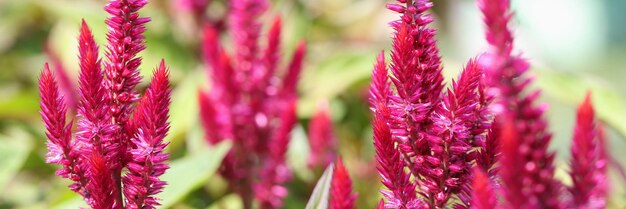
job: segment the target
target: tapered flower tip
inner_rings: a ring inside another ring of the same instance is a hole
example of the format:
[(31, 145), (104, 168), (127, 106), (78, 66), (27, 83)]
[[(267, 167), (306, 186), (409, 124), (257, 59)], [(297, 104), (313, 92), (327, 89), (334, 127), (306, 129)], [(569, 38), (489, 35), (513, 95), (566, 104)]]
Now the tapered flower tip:
[(357, 195), (352, 192), (352, 184), (348, 173), (340, 157), (338, 157), (336, 161), (335, 167), (333, 173), (331, 188), (331, 198), (330, 209), (354, 209), (354, 201)]
[(593, 120), (595, 114), (594, 113), (594, 109), (591, 100), (591, 93), (589, 92), (587, 92), (585, 97), (581, 105), (579, 106), (577, 114), (579, 119), (579, 120), (588, 121)]
[(45, 62), (44, 67), (41, 73), (39, 81), (40, 88), (42, 87), (46, 87), (54, 85), (56, 85), (56, 82), (54, 78), (53, 73), (50, 71), (49, 64)]
[(376, 207), (376, 209), (385, 209), (384, 205), (385, 205), (384, 199), (381, 199)]
[(472, 209), (496, 209), (496, 199), (495, 195), (493, 191), (493, 187), (490, 180), (484, 172), (480, 168), (475, 168), (473, 171), (472, 196)]
[(272, 23), (269, 31), (270, 37), (276, 37), (280, 34), (282, 26), (282, 18), (280, 15), (276, 15), (272, 21)]
[(287, 72), (283, 80), (283, 92), (289, 95), (295, 95), (296, 87), (297, 82), (302, 69), (303, 60), (305, 56), (306, 52), (307, 45), (306, 41), (300, 41), (297, 46), (293, 56), (288, 67)]

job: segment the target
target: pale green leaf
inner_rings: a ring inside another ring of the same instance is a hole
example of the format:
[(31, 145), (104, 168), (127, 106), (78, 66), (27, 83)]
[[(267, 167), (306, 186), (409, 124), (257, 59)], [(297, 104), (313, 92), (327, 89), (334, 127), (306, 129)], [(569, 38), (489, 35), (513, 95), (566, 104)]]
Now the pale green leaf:
[(326, 169), (323, 174), (318, 181), (306, 206), (306, 209), (328, 209), (329, 192), (331, 187), (331, 183), (333, 172), (334, 164), (331, 163)]
[(189, 193), (205, 184), (208, 179), (215, 174), (225, 155), (231, 146), (231, 142), (223, 142), (210, 148), (206, 148), (203, 152), (198, 153), (194, 155), (190, 155), (170, 163), (170, 169), (162, 176), (162, 180), (166, 181), (168, 185), (165, 188), (163, 192), (156, 196), (161, 199), (162, 208), (168, 208), (183, 199)]

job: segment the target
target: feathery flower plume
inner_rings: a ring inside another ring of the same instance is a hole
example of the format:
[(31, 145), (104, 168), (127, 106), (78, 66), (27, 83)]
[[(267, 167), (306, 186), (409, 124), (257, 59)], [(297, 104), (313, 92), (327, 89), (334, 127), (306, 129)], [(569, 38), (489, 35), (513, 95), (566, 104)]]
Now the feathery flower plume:
[(214, 144), (224, 140), (232, 140), (234, 145), (225, 158), (220, 169), (221, 174), (229, 181), (231, 189), (242, 197), (244, 208), (251, 208), (255, 199), (262, 208), (279, 208), (287, 192), (281, 185), (288, 180), (291, 173), (284, 164), (284, 153), (290, 138), (289, 133), (296, 122), (295, 111), (292, 116), (286, 115), (285, 111), (295, 107), (296, 87), (306, 49), (304, 42), (299, 43), (291, 60), (285, 70), (279, 70), (281, 60), (280, 39), (282, 23), (280, 18), (275, 18), (269, 30), (265, 47), (259, 44), (261, 36), (261, 23), (260, 18), (265, 12), (269, 4), (266, 0), (245, 0), (231, 2), (229, 18), (229, 29), (233, 39), (233, 57), (223, 49), (218, 32), (210, 26), (205, 27), (202, 47), (204, 60), (208, 65), (208, 70), (212, 83), (210, 91), (200, 91), (198, 96), (201, 118), (207, 141)]
[(578, 109), (576, 125), (575, 125), (571, 150), (572, 157), (570, 174), (573, 184), (570, 189), (572, 196), (573, 203), (572, 208), (605, 208), (607, 196), (605, 188), (607, 183), (606, 169), (608, 162), (605, 156), (603, 145), (603, 139), (600, 139), (599, 128), (595, 121), (595, 115), (593, 107), (591, 103), (591, 95), (588, 93), (583, 102)]
[[(458, 81), (453, 81), (452, 86), (443, 96), (443, 100), (435, 109), (431, 116), (433, 123), (431, 130), (435, 135), (427, 138), (432, 154), (426, 156), (422, 165), (424, 168), (419, 172), (424, 178), (422, 183), (423, 187), (426, 187), (429, 193), (435, 196), (427, 196), (433, 198), (435, 207), (440, 208), (444, 206), (452, 194), (457, 194), (461, 192), (463, 186), (468, 184), (472, 160), (469, 156), (469, 151), (473, 148), (470, 143), (475, 133), (474, 126), (472, 122), (476, 121), (476, 111), (479, 106), (478, 102), (479, 96), (477, 92), (482, 75), (482, 71), (473, 60), (470, 60), (461, 74)], [(478, 133), (479, 136), (484, 133)]]
[(72, 180), (73, 182), (69, 187), (71, 190), (86, 196), (85, 188), (87, 180), (85, 174), (85, 167), (77, 160), (80, 156), (75, 149), (76, 143), (71, 140), (71, 136), (72, 122), (66, 124), (66, 116), (67, 110), (64, 102), (64, 98), (60, 96), (57, 84), (53, 75), (49, 68), (48, 64), (45, 64), (43, 71), (39, 79), (39, 88), (41, 99), (40, 103), (41, 109), (40, 113), (46, 128), (46, 135), (49, 139), (47, 142), (48, 151), (46, 155), (46, 162), (57, 164), (63, 166), (56, 171), (56, 175)]
[(427, 206), (417, 198), (415, 190), (416, 186), (410, 179), (410, 174), (406, 173), (404, 169), (404, 162), (399, 153), (396, 147), (396, 142), (393, 140), (391, 131), (384, 119), (390, 117), (390, 110), (383, 104), (379, 104), (376, 108), (375, 116), (372, 123), (374, 132), (374, 146), (376, 150), (376, 159), (378, 163), (377, 169), (382, 178), (382, 184), (390, 191), (380, 191), (384, 196), (386, 201), (385, 208), (420, 208)]
[[(515, 173), (515, 178), (503, 178), (504, 187), (512, 207), (519, 208), (561, 208), (562, 204), (558, 195), (561, 185), (554, 178), (554, 153), (547, 150), (552, 135), (546, 130), (547, 123), (543, 117), (545, 106), (536, 106), (534, 102), (540, 94), (537, 90), (527, 94), (523, 93), (532, 80), (523, 75), (530, 66), (524, 59), (512, 54), (513, 42), (513, 37), (508, 25), (512, 15), (508, 0), (479, 0), (478, 5), (484, 15), (483, 19), (487, 27), (486, 38), (491, 47), (481, 60), (487, 75), (487, 81), (492, 88), (491, 92), (495, 93), (497, 100), (492, 110), (501, 115), (506, 115), (510, 121), (504, 122), (509, 130), (503, 130), (502, 137), (511, 137), (511, 131), (520, 134), (515, 146), (510, 145), (511, 139), (499, 138), (509, 142), (502, 151), (504, 155), (518, 160), (509, 159), (502, 162), (502, 167), (512, 168), (521, 171)], [(509, 165), (505, 163), (517, 163)]]
[(278, 208), (282, 208), (282, 201), (288, 194), (287, 189), (281, 185), (291, 178), (291, 172), (287, 166), (285, 157), (291, 136), (291, 131), (297, 122), (295, 100), (292, 100), (281, 115), (279, 123), (274, 137), (268, 142), (273, 145), (269, 147), (268, 157), (264, 163), (263, 169), (260, 174), (259, 182), (256, 182), (254, 186), (255, 196), (260, 203), (259, 208), (263, 209)]
[(341, 158), (337, 158), (332, 178), (330, 192), (330, 209), (355, 209), (354, 202), (358, 194), (352, 192), (352, 183), (348, 173), (344, 166)]
[[(110, 14), (109, 18), (105, 21), (109, 30), (106, 36), (108, 43), (106, 47), (106, 60), (104, 63), (104, 70), (106, 77), (104, 84), (108, 93), (107, 98), (109, 105), (109, 113), (113, 122), (117, 130), (113, 140), (118, 148), (117, 152), (112, 154), (119, 159), (120, 165), (113, 165), (118, 168), (116, 173), (121, 173), (121, 167), (126, 165), (129, 156), (126, 152), (130, 139), (135, 133), (131, 130), (127, 130), (127, 123), (132, 112), (132, 104), (136, 102), (139, 98), (138, 94), (134, 89), (140, 80), (138, 68), (141, 63), (141, 58), (136, 55), (145, 49), (143, 32), (145, 31), (145, 23), (149, 22), (151, 18), (143, 17), (139, 17), (138, 11), (147, 4), (147, 0), (112, 0), (105, 6), (104, 10)], [(120, 184), (120, 179), (116, 179), (116, 183)]]
[(308, 161), (308, 166), (311, 168), (321, 169), (326, 167), (337, 158), (335, 153), (336, 141), (334, 134), (332, 121), (329, 114), (328, 102), (318, 104), (317, 111), (311, 119), (308, 127), (309, 131), (308, 138), (311, 151)]
[[(101, 63), (98, 53), (98, 47), (87, 24), (83, 21), (79, 37), (79, 53), (80, 67), (78, 97), (76, 139), (71, 139), (71, 123), (65, 124), (66, 107), (47, 63), (40, 79), (42, 117), (46, 125), (49, 151), (47, 155), (47, 162), (63, 165), (56, 174), (73, 181), (69, 188), (83, 196), (86, 202), (95, 209), (144, 208), (154, 208), (158, 203), (154, 195), (160, 192), (165, 184), (158, 178), (168, 168), (164, 161), (169, 157), (162, 150), (168, 145), (162, 142), (169, 128), (168, 122), (169, 86), (165, 64), (161, 63), (145, 96), (138, 106), (131, 122), (130, 117), (137, 94), (133, 89), (139, 80), (137, 68), (141, 58), (135, 57), (137, 52), (143, 50), (143, 25), (148, 19), (138, 17), (137, 10), (145, 5), (146, 1), (120, 1), (112, 0), (104, 9), (113, 16), (106, 21), (111, 30), (107, 36), (111, 44), (107, 49), (108, 63)], [(130, 170), (124, 178), (124, 189), (121, 184), (121, 170), (126, 167)]]
[(493, 187), (489, 178), (485, 172), (478, 168), (473, 169), (472, 197), (472, 209), (497, 209), (497, 202)]
[[(162, 152), (169, 143), (163, 142), (169, 128), (168, 117), (170, 95), (168, 73), (163, 59), (155, 72), (151, 83), (135, 110), (133, 116), (134, 124), (137, 124), (137, 133), (132, 140), (133, 145), (129, 152), (131, 153), (133, 161), (128, 164), (129, 172), (123, 177), (124, 187), (124, 194), (127, 199), (126, 208), (135, 209), (154, 208), (160, 204), (154, 196), (162, 191), (166, 183), (158, 178), (170, 167), (164, 162), (169, 159), (169, 154)], [(144, 185), (150, 185), (148, 188)]]

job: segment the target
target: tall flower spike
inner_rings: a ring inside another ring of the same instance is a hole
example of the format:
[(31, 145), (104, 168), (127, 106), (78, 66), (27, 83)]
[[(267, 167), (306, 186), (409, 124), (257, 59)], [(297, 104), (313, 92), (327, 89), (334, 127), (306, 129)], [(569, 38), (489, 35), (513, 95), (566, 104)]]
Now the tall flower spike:
[(46, 127), (46, 135), (48, 139), (47, 143), (48, 151), (46, 155), (46, 162), (63, 166), (54, 173), (59, 176), (72, 180), (74, 182), (69, 186), (70, 189), (83, 195), (86, 195), (85, 188), (87, 180), (85, 174), (85, 167), (78, 161), (79, 155), (75, 149), (75, 142), (71, 140), (71, 136), (72, 122), (66, 124), (66, 114), (67, 110), (65, 106), (63, 97), (59, 93), (58, 87), (53, 75), (50, 70), (46, 63), (39, 79), (39, 88), (41, 99), (40, 103), (41, 109), (40, 113)]
[(475, 168), (473, 171), (472, 196), (472, 200), (471, 209), (497, 209), (497, 203), (496, 198), (493, 187), (489, 178), (481, 169)]
[(105, 158), (105, 163), (117, 162), (114, 153), (118, 150), (117, 143), (111, 141), (111, 136), (115, 128), (110, 125), (110, 118), (107, 111), (109, 106), (106, 104), (104, 99), (106, 94), (102, 84), (103, 76), (100, 65), (100, 60), (98, 56), (98, 47), (91, 32), (86, 23), (83, 20), (79, 40), (79, 58), (80, 62), (79, 85), (79, 95), (80, 99), (77, 111), (78, 117), (76, 138), (80, 146), (79, 150), (82, 156), (90, 156), (90, 153), (96, 151)]
[(390, 117), (389, 109), (383, 104), (379, 104), (376, 108), (375, 116), (372, 124), (374, 131), (374, 146), (376, 150), (376, 159), (378, 163), (377, 169), (382, 178), (382, 183), (389, 191), (380, 190), (386, 200), (385, 208), (419, 208), (425, 206), (416, 196), (415, 187), (417, 186), (410, 181), (410, 175), (404, 171), (404, 163), (395, 145), (389, 126), (385, 123), (385, 118)]
[[(104, 70), (106, 74), (105, 86), (108, 92), (107, 99), (110, 104), (109, 111), (111, 115), (111, 119), (118, 130), (115, 135), (113, 141), (117, 143), (118, 149), (114, 155), (120, 159), (120, 165), (115, 165), (116, 170), (116, 174), (121, 172), (121, 168), (127, 163), (128, 159), (126, 149), (134, 133), (127, 128), (127, 123), (132, 112), (132, 104), (138, 100), (138, 95), (134, 88), (139, 83), (140, 79), (138, 68), (141, 63), (141, 58), (136, 55), (145, 49), (143, 32), (145, 31), (145, 23), (149, 22), (151, 18), (139, 17), (138, 11), (147, 4), (147, 0), (110, 0), (104, 8), (110, 15), (106, 22), (109, 30), (106, 36), (108, 43), (106, 47), (106, 60), (104, 64)], [(116, 179), (119, 185), (120, 179)]]
[[(529, 69), (529, 64), (522, 58), (512, 55), (513, 37), (508, 25), (512, 15), (508, 0), (479, 0), (478, 5), (484, 16), (484, 21), (487, 27), (486, 38), (491, 47), (481, 60), (487, 75), (487, 82), (492, 88), (489, 92), (495, 93), (496, 101), (492, 109), (496, 113), (510, 118), (511, 127), (520, 135), (518, 146), (514, 148), (507, 147), (514, 150), (503, 149), (503, 156), (505, 151), (510, 152), (515, 152), (518, 157), (515, 165), (506, 165), (513, 167), (524, 168), (514, 174), (517, 179), (503, 178), (504, 190), (511, 194), (516, 193), (522, 196), (510, 197), (524, 201), (513, 200), (512, 206), (524, 208), (563, 208), (559, 195), (562, 185), (554, 179), (554, 153), (548, 150), (548, 146), (551, 140), (551, 135), (547, 130), (547, 123), (542, 115), (546, 108), (534, 104), (539, 95), (539, 91), (533, 91), (528, 94), (526, 88), (532, 81), (523, 75)], [(518, 185), (518, 179), (523, 179), (523, 183)], [(511, 191), (512, 190), (521, 190), (521, 192)]]
[(573, 202), (572, 208), (581, 208), (598, 209), (606, 207), (607, 199), (607, 195), (605, 190), (607, 182), (606, 183), (607, 176), (606, 172), (607, 160), (603, 156), (604, 148), (600, 138), (598, 126), (595, 121), (595, 115), (593, 107), (591, 103), (590, 93), (588, 93), (583, 102), (578, 109), (576, 124), (574, 130), (572, 147), (571, 148), (571, 169), (570, 174), (573, 184), (570, 190)]
[(252, 208), (254, 200), (263, 208), (279, 208), (287, 192), (282, 185), (289, 177), (291, 173), (284, 163), (284, 151), (290, 139), (289, 133), (297, 121), (294, 113), (293, 117), (285, 115), (285, 109), (291, 109), (296, 98), (296, 86), (307, 46), (302, 42), (297, 46), (293, 56), (285, 70), (279, 69), (281, 60), (280, 37), (282, 24), (280, 18), (276, 18), (269, 28), (265, 48), (260, 47), (261, 23), (260, 19), (267, 9), (268, 0), (243, 0), (230, 2), (229, 24), (234, 48), (232, 58), (222, 47), (218, 33), (211, 27), (206, 27), (203, 42), (204, 59), (208, 65), (209, 76), (212, 81), (211, 91), (201, 91), (198, 96), (202, 123), (204, 127), (206, 139), (212, 144), (225, 140), (232, 140), (234, 145), (221, 164), (220, 172), (228, 181), (232, 191), (241, 196), (244, 208)]
[(256, 198), (260, 203), (259, 209), (281, 208), (283, 205), (283, 200), (287, 195), (287, 189), (281, 185), (291, 178), (291, 172), (287, 166), (285, 157), (291, 136), (291, 131), (297, 122), (295, 100), (292, 100), (284, 111), (280, 118), (280, 123), (277, 128), (275, 135), (271, 141), (271, 145), (269, 149), (269, 157), (266, 161), (260, 177), (260, 182), (254, 186)]
[(234, 63), (236, 68), (239, 69), (234, 75), (237, 82), (241, 84), (244, 91), (252, 91), (254, 86), (259, 79), (251, 76), (259, 75), (258, 71), (259, 69), (257, 65), (259, 48), (258, 42), (261, 32), (261, 27), (262, 25), (258, 19), (266, 10), (268, 6), (267, 0), (243, 0), (239, 1), (232, 1), (231, 4), (230, 20), (229, 21), (231, 30), (231, 34), (233, 38), (233, 45), (235, 48)]
[(436, 107), (432, 116), (433, 125), (432, 130), (435, 136), (429, 137), (428, 141), (432, 151), (432, 154), (426, 156), (422, 165), (424, 170), (420, 170), (420, 174), (424, 177), (423, 185), (428, 191), (427, 195), (435, 208), (442, 208), (447, 203), (449, 198), (455, 194), (459, 194), (462, 190), (462, 186), (468, 184), (471, 165), (471, 160), (469, 157), (469, 151), (473, 148), (470, 143), (474, 133), (472, 133), (477, 109), (479, 105), (477, 92), (480, 80), (482, 76), (482, 72), (473, 60), (470, 60), (461, 74), (458, 82), (453, 80), (452, 89), (447, 91), (443, 98), (442, 102)]
[[(443, 79), (439, 51), (436, 45), (435, 30), (427, 26), (433, 21), (431, 15), (424, 13), (433, 6), (428, 0), (400, 0), (403, 5), (397, 4), (391, 4), (386, 7), (392, 10), (402, 14), (401, 19), (389, 24), (396, 30), (393, 40), (393, 47), (391, 53), (391, 80), (394, 85), (397, 95), (389, 95), (389, 107), (391, 111), (391, 115), (389, 123), (392, 130), (394, 139), (400, 142), (399, 149), (403, 154), (408, 166), (416, 177), (421, 175), (420, 171), (428, 171), (428, 169), (421, 166), (423, 160), (430, 151), (427, 140), (433, 134), (428, 128), (431, 124), (430, 116), (436, 106), (440, 103), (443, 86)], [(434, 194), (424, 190), (420, 193), (427, 199), (433, 199)]]
[(506, 189), (503, 190), (505, 199), (509, 208), (532, 208), (524, 205), (526, 201), (524, 192), (528, 191), (522, 191), (524, 187), (524, 179), (520, 178), (520, 175), (524, 173), (523, 160), (523, 156), (519, 154), (519, 150), (521, 143), (521, 136), (517, 130), (513, 119), (509, 116), (504, 115), (499, 117), (496, 126), (499, 126), (501, 131), (498, 137), (501, 141), (502, 145), (502, 155), (500, 176)]
[(388, 100), (388, 95), (391, 94), (387, 65), (385, 62), (385, 55), (383, 50), (378, 56), (376, 60), (372, 74), (372, 80), (369, 92), (369, 102), (371, 107), (374, 108), (378, 103), (387, 104)]
[(130, 151), (133, 160), (128, 165), (129, 172), (123, 177), (124, 187), (124, 195), (127, 199), (126, 208), (135, 209), (152, 209), (159, 205), (158, 200), (154, 195), (158, 194), (162, 190), (166, 183), (158, 178), (170, 167), (164, 162), (169, 159), (169, 155), (163, 152), (168, 143), (163, 141), (169, 129), (168, 116), (170, 100), (170, 95), (168, 75), (167, 69), (163, 60), (161, 62), (154, 73), (151, 83), (136, 109), (133, 115), (133, 120), (137, 128), (137, 133), (132, 140), (133, 145)]
[(355, 209), (354, 202), (358, 194), (352, 192), (352, 183), (349, 176), (348, 172), (344, 166), (341, 158), (337, 158), (332, 178), (330, 192), (330, 209)]
[(311, 150), (308, 161), (308, 165), (310, 168), (323, 169), (336, 159), (336, 139), (333, 130), (333, 126), (329, 111), (327, 102), (322, 102), (318, 104), (317, 111), (312, 118), (309, 124), (309, 133), (308, 137)]

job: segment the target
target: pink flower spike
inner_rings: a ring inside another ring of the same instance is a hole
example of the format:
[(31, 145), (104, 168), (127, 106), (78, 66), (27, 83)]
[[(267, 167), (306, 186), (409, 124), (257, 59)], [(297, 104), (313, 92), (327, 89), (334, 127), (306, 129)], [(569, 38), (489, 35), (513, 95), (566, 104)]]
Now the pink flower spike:
[(376, 159), (378, 163), (377, 169), (382, 178), (382, 183), (389, 190), (387, 191), (380, 190), (386, 200), (385, 208), (418, 208), (418, 206), (422, 206), (422, 203), (417, 199), (415, 189), (417, 186), (410, 181), (410, 175), (404, 171), (404, 163), (401, 158), (399, 152), (395, 146), (395, 142), (392, 138), (391, 131), (385, 121), (386, 118), (390, 117), (390, 113), (388, 108), (382, 104), (379, 104), (376, 108), (376, 113), (372, 124), (374, 132), (374, 146), (376, 150)]
[(352, 183), (349, 176), (348, 172), (344, 166), (341, 158), (337, 158), (335, 166), (333, 173), (331, 184), (330, 199), (330, 209), (355, 209), (354, 202), (357, 196), (357, 194), (352, 191)]
[(472, 196), (472, 200), (471, 209), (497, 209), (497, 203), (496, 198), (491, 180), (489, 178), (481, 169), (475, 168), (473, 171)]
[(427, 196), (433, 197), (435, 207), (440, 208), (445, 206), (451, 196), (463, 192), (462, 188), (470, 182), (469, 176), (472, 164), (472, 160), (469, 155), (469, 151), (473, 148), (469, 142), (473, 139), (474, 135), (482, 135), (485, 130), (474, 130), (477, 113), (479, 105), (479, 100), (478, 89), (482, 75), (482, 71), (474, 61), (470, 60), (465, 67), (457, 81), (453, 81), (452, 88), (447, 91), (443, 96), (442, 102), (435, 107), (434, 111), (431, 115), (433, 123), (431, 130), (434, 140), (429, 141), (430, 147), (443, 147), (439, 150), (434, 149), (431, 154), (426, 156), (427, 160), (420, 165), (424, 168), (420, 168), (432, 171), (440, 170), (442, 172), (422, 172), (424, 187), (428, 187), (428, 191)]
[[(48, 150), (46, 154), (46, 162), (63, 166), (54, 173), (59, 176), (72, 180), (73, 182), (68, 188), (83, 195), (86, 195), (85, 190), (87, 180), (85, 174), (85, 167), (78, 161), (79, 155), (75, 149), (76, 143), (71, 140), (71, 135), (72, 123), (66, 123), (66, 116), (67, 110), (65, 106), (63, 97), (59, 93), (58, 87), (53, 75), (50, 70), (46, 63), (39, 79), (39, 88), (41, 99), (40, 103), (41, 109), (40, 113), (46, 127), (46, 135), (48, 138), (47, 144)], [(88, 195), (84, 197), (88, 200)]]
[(318, 105), (317, 110), (313, 117), (312, 117), (308, 127), (309, 133), (308, 137), (311, 150), (308, 161), (308, 165), (310, 168), (323, 169), (336, 159), (336, 139), (333, 130), (333, 124), (329, 114), (328, 106), (328, 102), (320, 102)]
[(607, 175), (606, 170), (607, 162), (603, 140), (599, 133), (599, 128), (596, 122), (593, 106), (591, 103), (591, 94), (588, 93), (583, 102), (578, 108), (577, 119), (574, 131), (573, 141), (571, 149), (572, 157), (570, 174), (573, 184), (569, 191), (572, 193), (573, 207), (595, 209), (605, 208), (607, 203), (606, 184)]
[[(104, 9), (111, 16), (105, 21), (109, 30), (106, 36), (108, 42), (105, 53), (107, 59), (104, 61), (104, 71), (106, 74), (105, 87), (108, 93), (107, 98), (109, 105), (109, 113), (114, 124), (118, 128), (112, 142), (116, 143), (117, 150), (113, 155), (119, 159), (120, 165), (115, 165), (116, 173), (120, 173), (122, 168), (127, 162), (129, 157), (126, 153), (127, 146), (130, 142), (129, 138), (134, 134), (132, 130), (125, 130), (128, 125), (127, 123), (132, 113), (132, 104), (138, 100), (139, 96), (135, 89), (136, 85), (140, 82), (139, 70), (138, 69), (142, 59), (136, 55), (145, 49), (143, 32), (145, 32), (145, 23), (149, 22), (151, 18), (139, 17), (138, 11), (149, 2), (146, 0), (110, 0)], [(115, 181), (119, 183), (119, 179)]]
[(76, 138), (80, 146), (79, 152), (84, 156), (89, 156), (92, 152), (96, 151), (102, 155), (106, 159), (105, 162), (112, 166), (118, 166), (114, 155), (118, 148), (117, 143), (113, 142), (111, 137), (116, 127), (110, 125), (110, 117), (108, 111), (109, 107), (105, 99), (106, 94), (103, 85), (103, 76), (100, 65), (100, 60), (98, 53), (98, 47), (90, 30), (86, 23), (83, 20), (79, 40), (79, 58), (80, 62), (79, 85), (79, 93), (80, 99), (77, 111), (78, 117)]
[(296, 85), (299, 79), (299, 76), (302, 70), (304, 57), (305, 57), (307, 44), (303, 41), (298, 43), (298, 44), (291, 60), (287, 69), (287, 71), (282, 80), (282, 93), (288, 97), (292, 96), (296, 96)]
[(167, 68), (162, 60), (155, 72), (151, 83), (136, 109), (132, 119), (136, 121), (137, 133), (131, 140), (134, 146), (129, 151), (133, 159), (128, 165), (129, 172), (123, 177), (124, 189), (124, 194), (126, 198), (126, 208), (133, 209), (153, 209), (159, 205), (158, 200), (154, 195), (159, 194), (167, 183), (158, 179), (170, 167), (164, 162), (169, 159), (169, 154), (162, 152), (169, 143), (163, 142), (169, 128), (168, 117), (170, 98), (170, 92)]
[(387, 104), (388, 96), (391, 94), (390, 89), (389, 77), (388, 72), (387, 65), (385, 61), (385, 55), (383, 50), (378, 56), (376, 60), (372, 74), (372, 81), (370, 86), (369, 95), (370, 96), (369, 101), (371, 106), (375, 107), (376, 104), (380, 103)]

